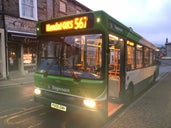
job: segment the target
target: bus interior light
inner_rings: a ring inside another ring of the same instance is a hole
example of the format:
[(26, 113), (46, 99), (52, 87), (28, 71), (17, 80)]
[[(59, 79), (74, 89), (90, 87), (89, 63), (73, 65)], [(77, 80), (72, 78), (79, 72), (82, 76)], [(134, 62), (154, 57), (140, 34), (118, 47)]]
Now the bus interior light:
[(98, 17), (96, 21), (98, 22), (96, 23), (98, 23), (102, 20)]
[(39, 88), (35, 88), (34, 92), (36, 95), (40, 95), (41, 94), (41, 90)]
[(118, 37), (111, 34), (109, 34), (109, 38), (112, 40), (118, 40), (119, 38)]
[(95, 108), (96, 104), (96, 102), (90, 99), (85, 99), (83, 102), (85, 106), (89, 107), (90, 108)]

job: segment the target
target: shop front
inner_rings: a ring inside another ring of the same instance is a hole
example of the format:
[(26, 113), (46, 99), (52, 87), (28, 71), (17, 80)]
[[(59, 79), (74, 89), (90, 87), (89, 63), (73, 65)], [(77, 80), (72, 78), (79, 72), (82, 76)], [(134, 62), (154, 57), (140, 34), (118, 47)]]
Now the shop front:
[(31, 73), (34, 73), (36, 69), (36, 65), (37, 61), (36, 59), (37, 45), (38, 41), (36, 38), (35, 34), (31, 33), (16, 32), (12, 31), (8, 31), (8, 66), (9, 74), (12, 72), (17, 72), (21, 74), (22, 75), (27, 75)]
[(17, 43), (9, 43), (8, 46), (8, 63), (9, 71), (17, 71), (19, 67), (18, 63), (19, 65), (19, 59), (20, 57), (18, 56), (21, 56), (20, 53), (21, 55), (20, 50), (20, 45)]

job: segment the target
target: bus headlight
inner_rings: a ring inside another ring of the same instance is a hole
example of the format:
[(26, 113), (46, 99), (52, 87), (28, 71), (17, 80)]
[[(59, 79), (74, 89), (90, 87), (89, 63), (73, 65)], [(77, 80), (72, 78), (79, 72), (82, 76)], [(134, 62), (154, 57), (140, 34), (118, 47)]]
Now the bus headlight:
[(96, 102), (92, 100), (88, 99), (85, 99), (83, 102), (85, 106), (89, 107), (90, 108), (95, 108), (96, 106)]
[(36, 95), (40, 95), (41, 94), (41, 90), (39, 88), (35, 88), (34, 92)]

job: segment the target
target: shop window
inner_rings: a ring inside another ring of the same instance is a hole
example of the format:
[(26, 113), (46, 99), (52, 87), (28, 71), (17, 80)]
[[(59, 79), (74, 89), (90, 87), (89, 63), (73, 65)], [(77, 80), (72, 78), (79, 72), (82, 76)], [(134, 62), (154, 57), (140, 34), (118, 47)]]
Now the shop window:
[(20, 9), (19, 7), (20, 14), (20, 17), (33, 20), (37, 20), (37, 0), (19, 0), (19, 5)]
[(142, 68), (143, 66), (143, 49), (142, 45), (137, 44), (136, 47), (136, 68)]
[(127, 42), (127, 63), (126, 61), (127, 65), (126, 63), (127, 69), (128, 71), (131, 70), (135, 69), (135, 51), (134, 42), (128, 41)]
[(26, 64), (36, 64), (36, 47), (33, 46), (33, 47), (24, 46), (23, 60), (23, 63)]
[(20, 49), (19, 51), (19, 46), (15, 44), (9, 44), (8, 51), (8, 58), (9, 56), (8, 60), (9, 64), (9, 69), (10, 71), (17, 70), (18, 70), (18, 61), (19, 55)]

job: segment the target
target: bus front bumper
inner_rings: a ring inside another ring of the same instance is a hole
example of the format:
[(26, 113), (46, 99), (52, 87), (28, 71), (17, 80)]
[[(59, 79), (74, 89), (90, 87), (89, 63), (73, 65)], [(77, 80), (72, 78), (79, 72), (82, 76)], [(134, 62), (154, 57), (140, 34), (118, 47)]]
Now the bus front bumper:
[(74, 104), (70, 104), (59, 101), (53, 100), (54, 99), (49, 99), (45, 97), (35, 95), (34, 98), (35, 102), (39, 102), (49, 107), (60, 111), (67, 112), (78, 113), (82, 115), (82, 114), (87, 115), (91, 115), (93, 118), (93, 116), (98, 117), (103, 117), (103, 118), (107, 115), (106, 113), (108, 112), (104, 111), (108, 109), (105, 109), (105, 106), (98, 108), (90, 108), (83, 106), (85, 105), (79, 105), (81, 106)]

